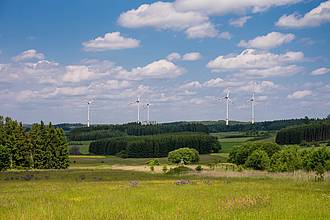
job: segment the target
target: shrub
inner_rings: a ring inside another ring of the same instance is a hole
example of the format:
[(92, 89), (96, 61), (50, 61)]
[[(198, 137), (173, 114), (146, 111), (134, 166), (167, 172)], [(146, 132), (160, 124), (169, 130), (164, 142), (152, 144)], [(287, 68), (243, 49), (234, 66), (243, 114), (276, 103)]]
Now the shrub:
[(326, 166), (326, 164), (329, 159), (330, 161), (330, 151), (328, 148), (324, 147), (323, 148), (307, 150), (302, 152), (301, 154), (303, 167), (305, 169), (308, 171), (313, 170), (315, 170), (317, 166), (327, 167)]
[(273, 155), (271, 159), (270, 171), (277, 172), (281, 172), (292, 171), (300, 169), (302, 166), (302, 160), (299, 152), (297, 147), (287, 147), (289, 148), (285, 148), (278, 152)]
[(259, 149), (265, 151), (269, 158), (271, 158), (273, 154), (281, 150), (280, 146), (274, 143), (270, 142), (249, 142), (244, 144), (243, 144), (233, 150), (229, 155), (229, 162), (234, 163), (237, 165), (244, 165), (247, 159), (254, 151)]
[(201, 165), (199, 165), (194, 169), (197, 171), (202, 171), (203, 169)]
[(8, 169), (9, 167), (10, 169), (10, 156), (9, 152), (7, 148), (1, 145), (0, 146), (0, 171), (3, 171)]
[(181, 174), (193, 171), (191, 168), (183, 166), (180, 166), (172, 168), (166, 173), (171, 175), (173, 174), (175, 175), (177, 174)]
[(168, 156), (168, 160), (169, 162), (178, 164), (182, 162), (185, 164), (195, 163), (199, 161), (199, 154), (197, 150), (190, 148), (182, 148), (169, 152)]
[(268, 168), (270, 163), (270, 160), (267, 154), (264, 150), (258, 150), (260, 149), (256, 150), (246, 159), (245, 166), (251, 168), (258, 170), (264, 170)]
[(153, 160), (149, 160), (147, 163), (148, 166), (159, 166), (160, 165), (159, 160), (155, 159), (151, 159)]

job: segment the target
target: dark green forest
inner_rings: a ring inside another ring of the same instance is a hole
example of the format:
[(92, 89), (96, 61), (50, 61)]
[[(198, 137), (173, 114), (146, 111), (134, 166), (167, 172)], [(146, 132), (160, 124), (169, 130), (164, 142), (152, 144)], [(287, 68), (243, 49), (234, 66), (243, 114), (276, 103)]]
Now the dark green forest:
[(167, 134), (163, 134), (147, 136), (130, 136), (113, 138), (95, 141), (90, 144), (90, 153), (98, 155), (117, 155), (123, 157), (132, 157), (136, 158), (149, 157), (163, 157), (167, 156), (170, 151), (180, 148), (193, 148), (197, 150), (200, 154), (205, 154), (213, 152), (218, 152), (221, 148), (218, 142), (216, 137), (211, 136), (205, 133), (169, 133)]
[(52, 124), (46, 125), (42, 122), (39, 124), (33, 124), (29, 130), (25, 129), (22, 124), (14, 120), (0, 116), (0, 170), (3, 170), (11, 168), (22, 169), (28, 168), (43, 169), (60, 169), (67, 168), (69, 164), (68, 153), (68, 144), (63, 130), (59, 128), (55, 128)]
[(78, 141), (95, 140), (107, 138), (123, 136), (127, 135), (132, 136), (137, 136), (154, 135), (167, 133), (184, 132), (199, 132), (208, 133), (208, 129), (205, 125), (198, 123), (177, 122), (173, 123), (168, 123), (152, 125), (145, 125), (137, 123), (132, 123), (120, 125), (98, 125), (90, 127), (78, 128), (72, 129), (67, 135), (70, 141)]
[(296, 126), (294, 126), (282, 129), (277, 133), (276, 139), (276, 143), (281, 144), (300, 144), (304, 142), (314, 142), (330, 140), (330, 121), (323, 121), (321, 122), (315, 122), (313, 123)]

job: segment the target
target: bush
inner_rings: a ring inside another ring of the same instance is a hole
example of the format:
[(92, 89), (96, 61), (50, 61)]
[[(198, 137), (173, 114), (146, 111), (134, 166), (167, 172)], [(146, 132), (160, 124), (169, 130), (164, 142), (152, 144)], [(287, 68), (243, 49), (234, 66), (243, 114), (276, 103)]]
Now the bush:
[(245, 166), (251, 168), (258, 170), (263, 170), (268, 169), (270, 162), (270, 160), (266, 152), (263, 150), (257, 149), (259, 150), (255, 150), (247, 159), (245, 163)]
[(203, 169), (201, 165), (199, 165), (194, 169), (197, 171), (202, 171)]
[(160, 164), (159, 160), (155, 159), (151, 159), (153, 160), (149, 160), (147, 163), (148, 166), (159, 166)]
[(326, 168), (328, 160), (330, 160), (330, 151), (328, 148), (324, 147), (323, 148), (307, 150), (301, 153), (302, 161), (303, 168), (308, 171), (312, 170), (316, 170), (316, 167), (319, 166)]
[(169, 152), (168, 156), (168, 160), (169, 162), (178, 164), (182, 162), (182, 163), (186, 164), (195, 163), (199, 161), (199, 154), (197, 150), (189, 148), (182, 148)]
[(0, 171), (4, 171), (8, 169), (9, 167), (10, 169), (10, 156), (9, 152), (7, 148), (1, 145), (0, 146)]
[(292, 171), (300, 169), (302, 166), (302, 160), (299, 152), (297, 147), (287, 147), (289, 148), (285, 148), (278, 152), (273, 155), (271, 159), (270, 171), (277, 172), (281, 172)]
[(183, 166), (179, 166), (177, 167), (171, 168), (167, 173), (167, 174), (172, 175), (181, 174), (193, 171), (191, 168)]
[(274, 143), (270, 142), (249, 142), (244, 144), (243, 144), (233, 150), (229, 155), (229, 162), (233, 163), (237, 165), (244, 165), (247, 159), (254, 151), (259, 149), (265, 151), (269, 158), (273, 157), (272, 156), (272, 155), (281, 150), (280, 146)]

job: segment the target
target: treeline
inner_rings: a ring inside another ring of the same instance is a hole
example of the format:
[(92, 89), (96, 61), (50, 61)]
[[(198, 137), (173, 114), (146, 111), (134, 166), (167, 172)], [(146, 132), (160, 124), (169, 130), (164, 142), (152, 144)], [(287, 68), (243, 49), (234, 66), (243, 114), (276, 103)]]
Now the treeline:
[(277, 120), (272, 121), (256, 122), (255, 124), (238, 122), (233, 122), (228, 126), (226, 126), (224, 121), (212, 122), (200, 122), (203, 124), (207, 126), (210, 133), (224, 132), (239, 131), (243, 132), (250, 131), (271, 131), (278, 130), (291, 126), (298, 125), (307, 124), (315, 122), (328, 120), (330, 119), (310, 119), (306, 117), (304, 118), (299, 119)]
[(281, 147), (275, 143), (261, 142), (256, 142), (254, 143), (247, 143), (240, 146), (234, 149), (229, 155), (229, 162), (239, 165), (258, 170), (267, 170), (273, 172), (290, 172), (302, 169), (308, 171), (312, 171), (323, 172), (326, 170), (330, 171), (330, 149), (325, 147), (316, 149), (314, 148), (306, 150), (301, 150), (297, 147)]
[(276, 143), (283, 145), (284, 144), (300, 144), (303, 142), (313, 142), (330, 140), (330, 122), (328, 121), (329, 122), (323, 121), (325, 122), (321, 122), (308, 124), (281, 129), (277, 134), (276, 137)]
[(51, 124), (45, 126), (43, 122), (40, 124), (34, 124), (29, 131), (25, 130), (22, 124), (14, 120), (0, 116), (0, 170), (4, 170), (10, 168), (25, 168), (48, 169), (60, 169), (67, 168), (69, 164), (68, 153), (68, 144), (64, 133), (62, 129), (56, 128)]
[(95, 140), (107, 138), (116, 137), (127, 135), (132, 136), (141, 136), (161, 134), (167, 133), (184, 132), (199, 132), (208, 133), (208, 129), (205, 125), (198, 123), (177, 122), (173, 123), (170, 123), (150, 125), (145, 125), (138, 123), (132, 123), (120, 125), (98, 125), (96, 126), (72, 129), (67, 135), (70, 141), (74, 141), (91, 140)]
[(167, 134), (163, 134), (148, 136), (130, 136), (113, 138), (101, 140), (96, 141), (91, 143), (89, 149), (90, 153), (98, 155), (117, 155), (123, 157), (141, 158), (148, 157), (163, 157), (167, 156), (170, 151), (181, 148), (193, 148), (197, 150), (200, 154), (205, 154), (213, 152), (218, 152), (221, 148), (217, 138), (204, 133), (171, 133)]

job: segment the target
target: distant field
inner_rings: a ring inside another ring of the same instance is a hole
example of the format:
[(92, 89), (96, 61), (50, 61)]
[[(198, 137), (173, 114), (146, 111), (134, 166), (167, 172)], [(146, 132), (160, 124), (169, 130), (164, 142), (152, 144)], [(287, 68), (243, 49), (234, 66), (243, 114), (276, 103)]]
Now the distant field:
[(85, 155), (89, 154), (89, 145), (91, 141), (73, 141), (69, 142), (69, 150), (74, 146), (78, 147), (81, 154)]
[[(288, 178), (254, 177), (209, 177), (192, 175), (186, 176), (179, 176), (107, 169), (103, 170), (91, 169), (89, 170), (40, 171), (30, 172), (1, 173), (0, 180), (0, 219), (12, 220), (43, 219), (111, 219), (115, 220), (128, 219), (245, 219), (307, 219), (330, 219), (329, 203), (330, 199), (330, 181), (318, 182)], [(28, 181), (24, 179), (32, 174), (32, 178)], [(177, 181), (184, 178), (186, 181)]]
[[(88, 155), (84, 156), (80, 156), (70, 156), (71, 166), (72, 167), (89, 167), (102, 166), (121, 165), (136, 166), (141, 165), (145, 165), (148, 161), (152, 159), (153, 158), (125, 158), (127, 159), (117, 157), (115, 156), (92, 156)], [(226, 162), (228, 155), (226, 154), (219, 153), (215, 154), (212, 154), (200, 155), (200, 164), (202, 164), (206, 165), (211, 163)], [(155, 158), (158, 159), (161, 165), (165, 165), (168, 164), (167, 158)]]
[(249, 141), (269, 141), (274, 142), (276, 133), (275, 132), (271, 132), (269, 137), (247, 136), (246, 132), (220, 132), (218, 133), (212, 133), (211, 135), (218, 137), (218, 139), (221, 144), (222, 148), (221, 152), (224, 153), (228, 153), (232, 151), (235, 146), (238, 146), (243, 143)]

